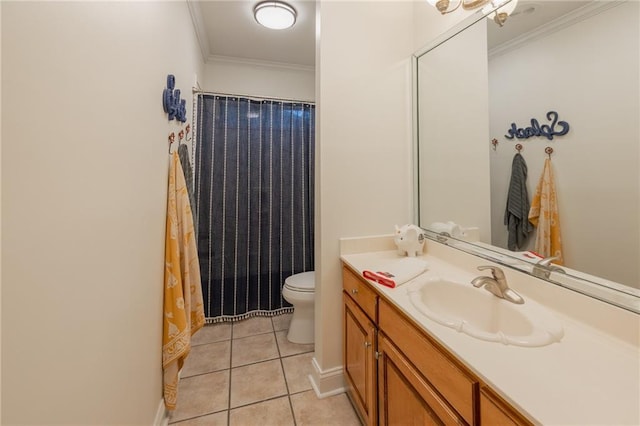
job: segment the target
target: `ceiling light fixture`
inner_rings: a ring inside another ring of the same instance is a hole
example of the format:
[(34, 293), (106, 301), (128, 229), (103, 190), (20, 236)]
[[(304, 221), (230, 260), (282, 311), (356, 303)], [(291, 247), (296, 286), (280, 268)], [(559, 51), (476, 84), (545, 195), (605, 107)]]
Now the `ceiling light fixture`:
[(517, 0), (454, 0), (453, 2), (450, 0), (427, 0), (427, 2), (438, 9), (442, 15), (453, 12), (461, 6), (465, 10), (473, 10), (484, 6), (483, 13), (488, 13), (493, 10), (487, 17), (489, 19), (493, 19), (498, 25), (503, 26), (507, 18), (513, 11), (517, 4)]
[[(487, 19), (491, 19), (495, 21), (501, 28), (506, 21), (507, 17), (511, 15), (516, 8), (517, 4), (517, 0), (511, 0), (510, 2), (495, 0), (483, 8), (483, 13), (487, 14)], [(498, 6), (497, 10), (495, 8)]]
[(296, 20), (296, 12), (294, 8), (285, 3), (278, 1), (266, 1), (255, 6), (254, 11), (254, 15), (257, 22), (266, 27), (272, 29), (284, 29), (292, 27)]

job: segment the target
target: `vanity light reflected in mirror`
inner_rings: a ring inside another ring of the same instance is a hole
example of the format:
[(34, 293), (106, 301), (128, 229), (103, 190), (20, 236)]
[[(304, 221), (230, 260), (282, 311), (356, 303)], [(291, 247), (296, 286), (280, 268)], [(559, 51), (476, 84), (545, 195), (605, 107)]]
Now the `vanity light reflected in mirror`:
[(500, 26), (503, 26), (507, 18), (515, 9), (517, 5), (517, 0), (459, 0), (452, 3), (451, 0), (427, 0), (429, 4), (435, 7), (442, 15), (451, 13), (457, 10), (461, 7), (465, 10), (472, 10), (483, 7), (482, 12), (484, 14), (490, 19)]
[(517, 6), (518, 2), (517, 0), (512, 0), (508, 2), (502, 1), (495, 1), (486, 6), (482, 9), (482, 13), (486, 14), (488, 19), (492, 20), (501, 27), (504, 25), (508, 17), (513, 13)]

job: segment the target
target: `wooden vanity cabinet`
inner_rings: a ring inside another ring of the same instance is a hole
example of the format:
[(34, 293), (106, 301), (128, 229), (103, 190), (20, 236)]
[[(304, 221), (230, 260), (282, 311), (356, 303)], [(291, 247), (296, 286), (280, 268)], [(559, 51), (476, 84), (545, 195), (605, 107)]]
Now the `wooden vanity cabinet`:
[[(475, 410), (478, 391), (478, 381), (464, 370), (453, 360), (394, 308), (387, 302), (382, 299), (379, 303), (379, 318), (378, 327), (385, 336), (395, 344), (399, 352), (409, 364), (413, 366), (411, 372), (427, 383), (434, 394), (439, 395), (436, 399), (437, 403), (446, 413), (446, 417), (439, 416), (441, 421), (445, 424), (476, 424), (477, 417)], [(435, 409), (435, 405), (429, 404)]]
[[(377, 309), (377, 297), (370, 289), (357, 286), (349, 286), (349, 284), (358, 284), (349, 279), (344, 280), (343, 303), (343, 349), (344, 371), (347, 394), (356, 408), (365, 425), (370, 426), (377, 425), (377, 399), (376, 395), (377, 381), (376, 365), (377, 335), (377, 328), (375, 322), (375, 313)], [(364, 304), (367, 309), (374, 318), (370, 318), (362, 307)], [(353, 297), (358, 299), (363, 305), (357, 304)], [(347, 271), (346, 273), (354, 275)]]
[(512, 408), (490, 389), (484, 385), (480, 392), (480, 424), (483, 426), (508, 426), (531, 425), (531, 423), (515, 410)]
[(531, 425), (531, 423), (484, 384), (454, 356), (381, 295), (363, 278), (344, 265), (343, 278), (344, 370), (347, 393), (365, 425), (478, 425), (483, 426), (506, 425)]
[(404, 356), (401, 351), (381, 332), (378, 343), (378, 369), (379, 425), (466, 425), (465, 421), (454, 411), (447, 404), (438, 393)]
[(358, 306), (374, 323), (377, 323), (377, 307), (378, 297), (367, 282), (362, 277), (362, 279), (347, 268), (343, 268), (343, 292), (349, 295)]

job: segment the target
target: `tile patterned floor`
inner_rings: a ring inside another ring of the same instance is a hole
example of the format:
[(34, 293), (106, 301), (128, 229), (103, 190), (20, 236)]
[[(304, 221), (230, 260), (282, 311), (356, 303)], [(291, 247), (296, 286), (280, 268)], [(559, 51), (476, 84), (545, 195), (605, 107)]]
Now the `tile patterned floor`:
[(174, 426), (301, 426), (311, 425), (326, 426), (359, 426), (360, 422), (345, 394), (341, 394), (320, 400), (312, 389), (308, 377), (312, 369), (313, 345), (301, 345), (288, 342), (286, 336), (291, 314), (269, 318), (257, 317), (234, 323), (209, 324), (196, 333), (192, 342), (192, 350), (183, 369), (179, 386), (177, 408), (169, 422)]

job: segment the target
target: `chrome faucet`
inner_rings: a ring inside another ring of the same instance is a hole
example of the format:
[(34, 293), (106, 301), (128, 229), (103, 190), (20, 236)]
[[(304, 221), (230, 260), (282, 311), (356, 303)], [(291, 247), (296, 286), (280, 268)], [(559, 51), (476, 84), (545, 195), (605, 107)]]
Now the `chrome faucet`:
[(553, 272), (566, 273), (565, 270), (557, 266), (550, 264), (554, 260), (558, 260), (559, 258), (558, 256), (554, 256), (545, 258), (536, 263), (533, 267), (532, 274), (537, 277), (542, 278), (548, 279), (552, 271)]
[(524, 304), (524, 299), (508, 286), (504, 273), (500, 268), (492, 266), (477, 266), (479, 271), (490, 269), (493, 277), (484, 276), (480, 276), (473, 279), (471, 283), (474, 287), (479, 288), (483, 286), (488, 291), (498, 297), (516, 304)]
[(436, 240), (439, 242), (446, 244), (448, 240), (451, 236), (449, 233), (445, 232), (439, 232), (436, 236)]

